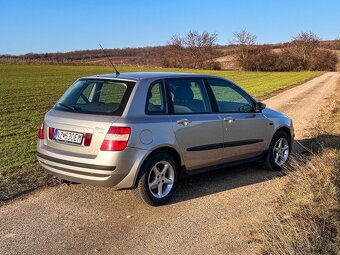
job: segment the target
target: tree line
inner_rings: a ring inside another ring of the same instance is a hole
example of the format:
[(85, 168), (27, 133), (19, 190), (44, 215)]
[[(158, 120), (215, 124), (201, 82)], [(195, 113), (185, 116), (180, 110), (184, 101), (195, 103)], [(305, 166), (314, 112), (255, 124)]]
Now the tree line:
[(251, 33), (246, 30), (242, 30), (239, 32), (234, 33), (234, 38), (233, 42), (237, 47), (237, 51), (235, 56), (238, 64), (242, 69), (250, 71), (300, 71), (304, 70), (317, 71), (335, 71), (336, 69), (338, 59), (336, 53), (335, 53), (329, 49), (340, 50), (340, 40), (336, 39), (332, 45), (325, 45), (329, 48), (321, 47), (320, 46), (321, 39), (315, 34), (311, 32), (302, 32), (292, 38), (292, 40), (288, 43), (283, 44), (282, 47), (277, 50), (273, 50), (272, 48), (265, 45), (256, 45), (256, 35)]
[[(315, 34), (311, 32), (302, 32), (292, 38), (290, 42), (270, 45), (261, 45), (256, 42), (257, 36), (245, 29), (234, 33), (231, 42), (227, 45), (218, 45), (218, 35), (215, 33), (190, 31), (183, 36), (177, 35), (173, 35), (164, 46), (116, 49), (92, 50), (85, 50), (62, 53), (45, 53), (41, 54), (31, 53), (19, 56), (0, 55), (0, 62), (8, 61), (48, 63), (83, 63), (106, 64), (105, 56), (108, 55), (117, 64), (155, 66), (182, 68), (207, 69), (219, 70), (222, 69), (220, 57), (227, 57), (233, 61), (238, 69), (250, 71), (298, 71), (309, 70), (332, 71), (336, 70), (338, 60), (334, 50), (340, 50), (340, 38), (332, 41), (323, 41)], [(97, 62), (98, 59), (102, 59), (102, 62)]]
[[(335, 71), (338, 60), (337, 55), (331, 50), (340, 50), (340, 39), (336, 39), (331, 43), (321, 43), (321, 39), (315, 34), (311, 32), (302, 32), (292, 38), (290, 42), (279, 45), (260, 45), (256, 44), (257, 36), (244, 29), (233, 34), (233, 38), (228, 47), (233, 47), (232, 53), (238, 67), (243, 70), (250, 71), (304, 71), (308, 70), (313, 71)], [(172, 36), (168, 44), (170, 48), (165, 56), (163, 65), (167, 67), (177, 67), (209, 69), (220, 69), (220, 63), (214, 60), (218, 55), (217, 33), (200, 32), (192, 31), (181, 37), (176, 35)]]

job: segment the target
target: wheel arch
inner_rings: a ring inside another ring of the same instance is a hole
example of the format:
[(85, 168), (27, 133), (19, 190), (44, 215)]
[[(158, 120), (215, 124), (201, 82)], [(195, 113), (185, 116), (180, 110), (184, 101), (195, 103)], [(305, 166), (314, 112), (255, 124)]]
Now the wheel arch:
[(158, 147), (157, 147), (152, 150), (144, 157), (139, 166), (137, 171), (135, 180), (134, 181), (133, 188), (135, 188), (141, 175), (143, 174), (141, 170), (149, 157), (156, 152), (160, 151), (164, 151), (172, 155), (177, 163), (180, 171), (180, 174), (183, 168), (185, 168), (184, 162), (180, 154), (178, 149), (177, 149), (172, 146), (167, 145), (163, 145)]
[[(157, 152), (158, 151), (163, 151), (167, 152), (173, 156), (177, 163), (179, 168), (182, 168), (180, 167), (184, 166), (181, 156), (178, 151), (174, 148), (169, 146), (162, 146), (152, 151), (148, 156), (148, 157), (153, 153)], [(145, 161), (147, 158), (143, 160)]]
[(290, 140), (290, 144), (291, 148), (293, 144), (293, 140), (292, 133), (289, 127), (287, 126), (283, 126), (279, 127), (275, 132), (274, 131), (273, 138), (275, 134), (280, 131), (286, 133), (288, 136)]

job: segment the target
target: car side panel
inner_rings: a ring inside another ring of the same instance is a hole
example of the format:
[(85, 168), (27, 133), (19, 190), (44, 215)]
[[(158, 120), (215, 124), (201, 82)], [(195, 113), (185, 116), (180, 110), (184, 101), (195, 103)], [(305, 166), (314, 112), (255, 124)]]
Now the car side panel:
[[(194, 114), (184, 115), (171, 115), (172, 124), (176, 139), (184, 159), (186, 168), (189, 171), (198, 168), (206, 167), (211, 165), (220, 164), (223, 157), (222, 151), (223, 143), (222, 123), (221, 120), (217, 114)], [(182, 119), (187, 119), (191, 122), (185, 126), (176, 122)]]
[[(293, 145), (295, 135), (294, 130), (293, 124), (292, 120), (282, 113), (278, 111), (274, 110), (270, 108), (264, 108), (266, 109), (262, 110), (263, 115), (267, 118), (272, 122), (273, 122), (274, 129), (272, 130), (271, 137), (272, 138), (275, 133), (281, 128), (287, 128), (290, 130), (291, 138), (291, 142)], [(268, 143), (267, 148), (268, 150), (269, 145)]]

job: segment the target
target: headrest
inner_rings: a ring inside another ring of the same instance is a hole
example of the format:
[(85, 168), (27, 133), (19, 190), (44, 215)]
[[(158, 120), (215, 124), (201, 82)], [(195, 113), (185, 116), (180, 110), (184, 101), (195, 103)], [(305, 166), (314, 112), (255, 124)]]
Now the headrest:
[(191, 85), (184, 84), (182, 84), (178, 86), (174, 92), (175, 102), (186, 102), (190, 101), (194, 98), (194, 94), (190, 86)]

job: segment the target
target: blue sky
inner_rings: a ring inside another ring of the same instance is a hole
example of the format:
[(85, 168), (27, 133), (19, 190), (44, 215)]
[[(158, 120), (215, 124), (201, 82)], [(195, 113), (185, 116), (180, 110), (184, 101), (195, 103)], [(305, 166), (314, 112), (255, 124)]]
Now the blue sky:
[(166, 1), (156, 0), (118, 0), (91, 0), (0, 0), (0, 54), (20, 54), (30, 52), (62, 52), (80, 49), (91, 49), (98, 48), (98, 42), (107, 48), (138, 47), (165, 44), (172, 34), (178, 34), (183, 35), (190, 30), (216, 32), (219, 36), (219, 44), (227, 44), (232, 38), (232, 33), (244, 28), (257, 35), (259, 43), (272, 43), (286, 41), (301, 31), (312, 31), (317, 34), (323, 39), (333, 39), (340, 36), (340, 1), (292, 0), (255, 0), (251, 1), (241, 0), (228, 1), (218, 0), (170, 0)]

